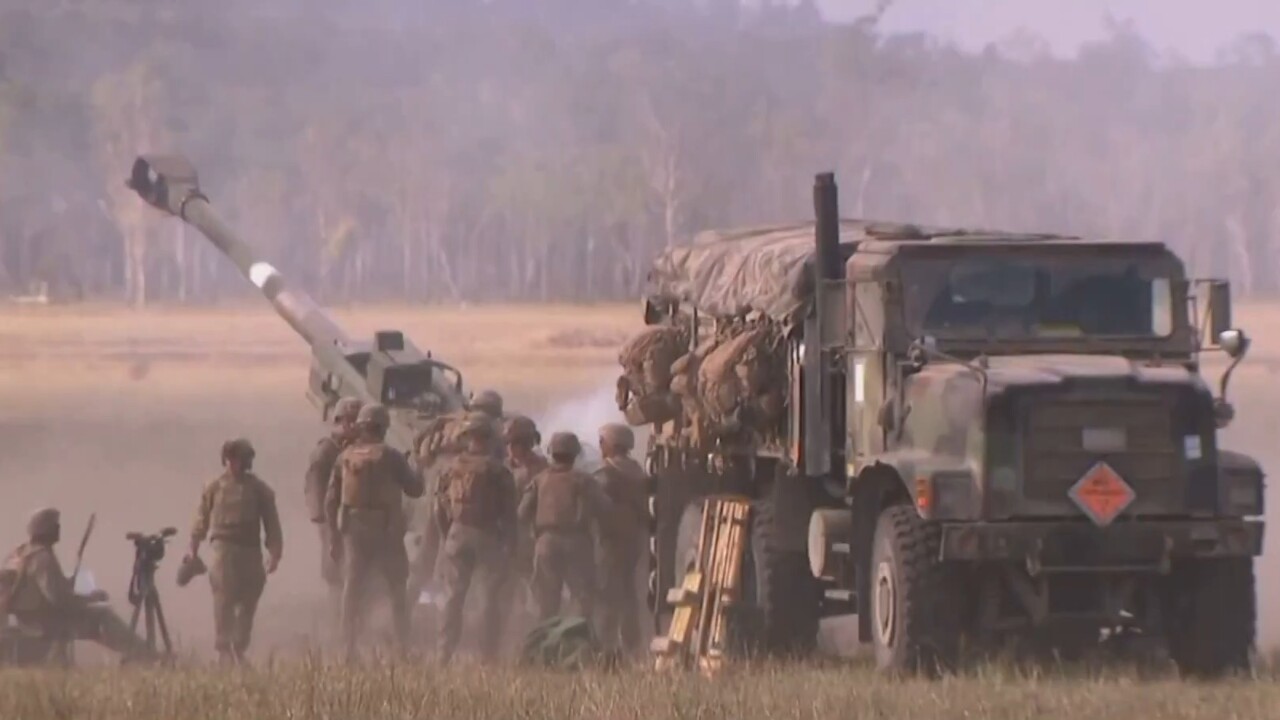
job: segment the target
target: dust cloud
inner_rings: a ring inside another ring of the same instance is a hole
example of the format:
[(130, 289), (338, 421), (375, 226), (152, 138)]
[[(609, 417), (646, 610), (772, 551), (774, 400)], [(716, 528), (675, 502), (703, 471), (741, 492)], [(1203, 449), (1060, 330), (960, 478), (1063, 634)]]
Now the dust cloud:
[[(614, 376), (609, 376), (593, 390), (555, 404), (533, 418), (542, 432), (544, 444), (549, 441), (552, 433), (560, 431), (574, 432), (583, 444), (583, 453), (577, 464), (580, 469), (591, 471), (599, 466), (601, 459), (597, 442), (599, 429), (604, 424), (625, 421), (615, 403), (615, 391)], [(636, 427), (636, 446), (642, 453), (646, 435)]]

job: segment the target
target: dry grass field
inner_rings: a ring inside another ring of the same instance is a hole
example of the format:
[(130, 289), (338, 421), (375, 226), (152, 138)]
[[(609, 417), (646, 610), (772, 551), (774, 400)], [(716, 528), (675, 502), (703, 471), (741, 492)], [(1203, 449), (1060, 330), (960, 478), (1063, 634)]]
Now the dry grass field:
[[(1183, 684), (1168, 676), (1140, 679), (1125, 670), (1069, 678), (1055, 671), (1036, 677), (994, 668), (937, 683), (895, 682), (875, 678), (861, 665), (740, 669), (714, 682), (651, 675), (522, 675), (509, 670), (437, 672), (429, 667), (371, 668), (351, 673), (301, 656), (297, 649), (321, 645), (329, 637), (318, 573), (318, 542), (301, 509), (302, 468), (322, 427), (304, 395), (308, 356), (304, 345), (262, 305), (251, 303), (233, 309), (129, 311), (103, 307), (0, 308), (0, 542), (17, 544), (29, 509), (52, 502), (64, 510), (63, 562), (70, 564), (83, 523), (95, 511), (99, 522), (85, 561), (122, 612), (133, 549), (123, 533), (172, 525), (187, 529), (201, 484), (219, 471), (217, 449), (225, 438), (245, 434), (258, 446), (258, 470), (279, 492), (286, 535), (285, 563), (267, 586), (252, 654), (259, 660), (259, 672), (224, 674), (203, 668), (125, 673), (100, 667), (90, 647), (79, 653), (86, 670), (73, 674), (0, 672), (0, 718), (436, 717), (589, 718), (1029, 717), (1280, 718), (1280, 688), (1267, 669), (1260, 679), (1211, 684)], [(469, 388), (499, 388), (511, 407), (532, 414), (547, 429), (569, 428), (585, 434), (612, 417), (615, 347), (639, 322), (635, 306), (530, 308), (361, 308), (335, 311), (340, 322), (357, 336), (393, 327), (463, 370)], [(1280, 306), (1252, 305), (1237, 308), (1237, 322), (1255, 338), (1254, 349), (1232, 383), (1238, 418), (1226, 434), (1227, 446), (1260, 455), (1266, 467), (1280, 467), (1280, 375)], [(210, 599), (202, 581), (180, 591), (173, 583), (179, 549), (161, 565), (161, 592), (182, 650), (199, 667), (211, 649)], [(1267, 649), (1280, 645), (1280, 574), (1273, 568), (1276, 544), (1268, 539), (1268, 557), (1259, 563), (1261, 640)], [(1214, 360), (1206, 372), (1216, 380), (1222, 365)]]

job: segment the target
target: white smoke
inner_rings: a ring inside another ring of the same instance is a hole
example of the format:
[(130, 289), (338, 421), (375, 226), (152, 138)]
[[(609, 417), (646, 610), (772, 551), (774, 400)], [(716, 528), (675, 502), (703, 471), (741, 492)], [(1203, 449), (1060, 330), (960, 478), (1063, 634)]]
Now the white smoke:
[(553, 406), (534, 419), (542, 435), (544, 443), (549, 441), (552, 433), (566, 431), (576, 433), (583, 446), (583, 451), (577, 463), (578, 468), (590, 473), (600, 466), (601, 460), (598, 444), (598, 431), (602, 425), (613, 422), (625, 422), (617, 407), (615, 397), (615, 384), (611, 381), (586, 394), (575, 397)]

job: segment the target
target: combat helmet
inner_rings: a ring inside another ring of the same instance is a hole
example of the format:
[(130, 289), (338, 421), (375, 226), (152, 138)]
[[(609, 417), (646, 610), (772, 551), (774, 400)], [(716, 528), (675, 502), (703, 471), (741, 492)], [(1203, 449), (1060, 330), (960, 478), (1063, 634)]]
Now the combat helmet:
[(534, 421), (527, 416), (517, 415), (507, 421), (504, 432), (504, 439), (509, 443), (537, 445), (541, 442), (541, 435)]
[(457, 437), (463, 440), (473, 437), (483, 440), (488, 440), (492, 438), (494, 428), (491, 419), (483, 412), (474, 411), (467, 414), (462, 420)]
[(30, 515), (27, 524), (27, 535), (32, 540), (39, 538), (48, 538), (56, 534), (60, 528), (60, 511), (52, 507), (46, 507), (37, 510)]
[(614, 449), (622, 451), (629, 451), (633, 449), (635, 445), (634, 433), (630, 427), (619, 423), (610, 423), (601, 427), (599, 434), (600, 439), (609, 443)]
[(336, 423), (345, 422), (356, 422), (363, 405), (359, 398), (351, 397), (343, 397), (336, 403), (333, 414), (333, 421)]
[(568, 456), (575, 458), (580, 454), (582, 448), (578, 438), (573, 432), (556, 432), (551, 438), (549, 445), (549, 450), (553, 457)]
[(389, 427), (390, 421), (390, 416), (386, 407), (378, 403), (369, 403), (360, 408), (357, 418), (357, 424), (374, 428), (380, 431), (384, 431)]
[(501, 418), (503, 413), (503, 399), (496, 391), (487, 389), (479, 393), (473, 398), (469, 404), (469, 409), (483, 412), (493, 418)]
[(236, 438), (223, 443), (221, 450), (221, 458), (224, 463), (233, 458), (238, 459), (246, 463), (251, 462), (257, 454), (250, 441), (244, 438)]
[(177, 572), (176, 582), (179, 587), (186, 587), (194, 578), (207, 572), (207, 566), (198, 555), (188, 555), (182, 559)]

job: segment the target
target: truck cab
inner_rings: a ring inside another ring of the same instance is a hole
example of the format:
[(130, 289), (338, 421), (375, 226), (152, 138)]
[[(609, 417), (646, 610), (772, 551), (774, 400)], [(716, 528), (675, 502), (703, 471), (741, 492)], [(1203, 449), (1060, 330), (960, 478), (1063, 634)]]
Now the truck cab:
[[(729, 491), (755, 500), (746, 584), (755, 631), (769, 647), (809, 647), (821, 616), (852, 614), (884, 670), (930, 670), (959, 663), (962, 648), (994, 648), (1009, 642), (1067, 653), (1134, 640), (1162, 642), (1183, 672), (1211, 676), (1247, 666), (1255, 634), (1254, 559), (1262, 550), (1263, 474), (1256, 460), (1219, 447), (1217, 430), (1232, 419), (1226, 383), (1248, 348), (1248, 338), (1231, 324), (1229, 285), (1221, 280), (1190, 282), (1180, 259), (1163, 243), (1103, 241), (1053, 234), (940, 228), (839, 218), (832, 175), (815, 183), (815, 223), (707, 233), (655, 260), (646, 307), (649, 349), (664, 338), (684, 349), (680, 360), (636, 364), (671, 366), (669, 387), (631, 374), (620, 381), (619, 406), (634, 424), (653, 424), (649, 453), (654, 482), (651, 597), (659, 619), (665, 610), (660, 598), (679, 573), (701, 497)], [(1200, 357), (1218, 351), (1231, 359), (1215, 394), (1200, 372)]]

